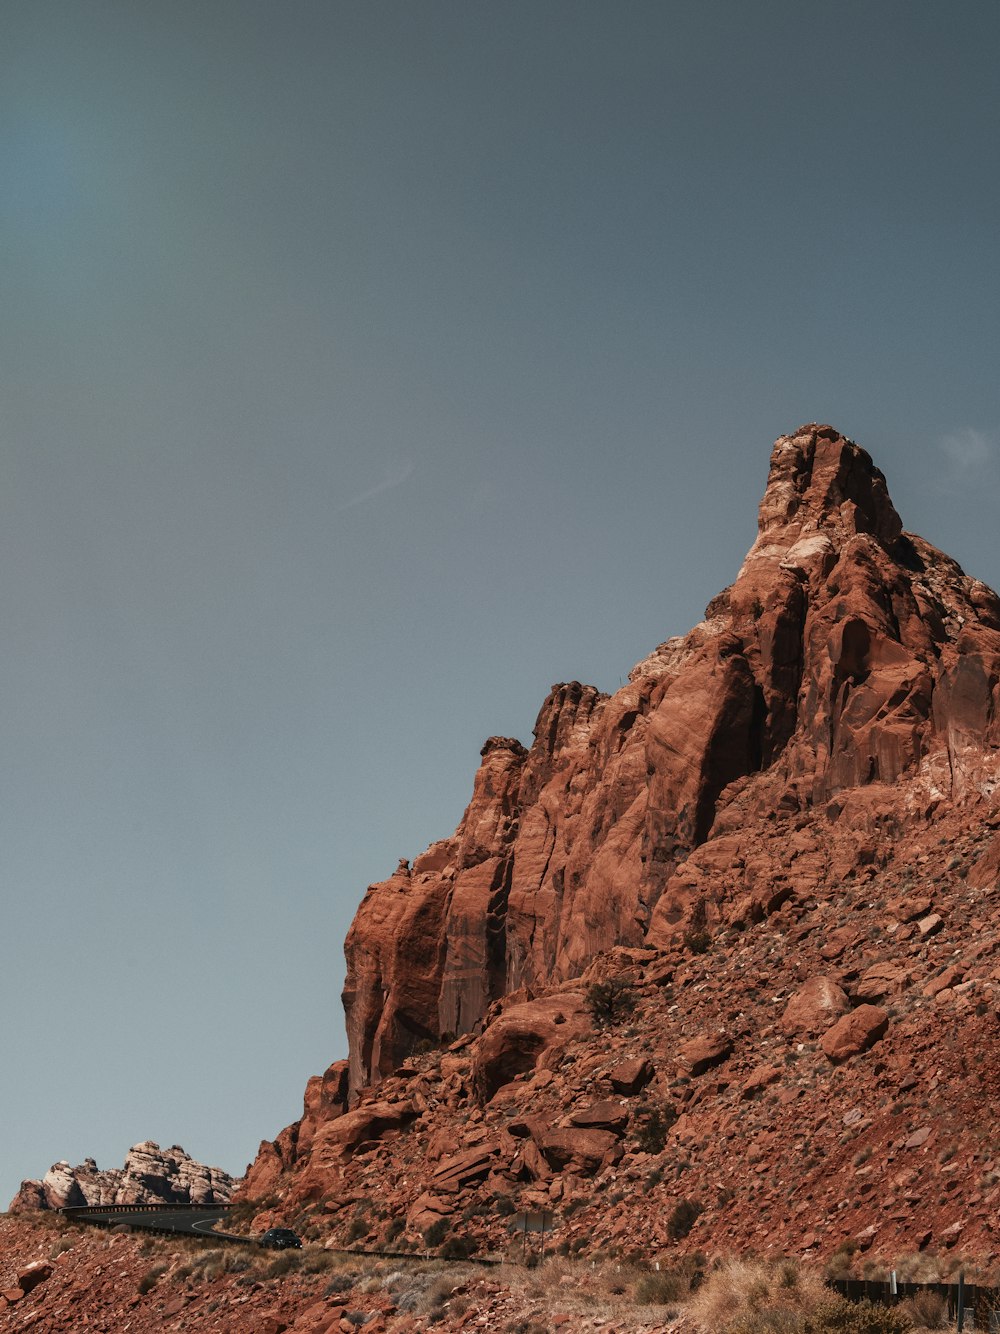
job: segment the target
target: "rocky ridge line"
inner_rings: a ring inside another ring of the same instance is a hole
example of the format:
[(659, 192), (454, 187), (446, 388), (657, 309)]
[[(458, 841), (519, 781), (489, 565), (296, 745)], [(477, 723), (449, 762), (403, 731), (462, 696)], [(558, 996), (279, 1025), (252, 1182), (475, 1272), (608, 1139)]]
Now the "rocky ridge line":
[(153, 1140), (134, 1145), (129, 1151), (122, 1168), (99, 1170), (93, 1157), (74, 1167), (64, 1160), (54, 1164), (41, 1180), (24, 1180), (9, 1207), (11, 1212), (57, 1209), (90, 1205), (178, 1203), (205, 1204), (227, 1204), (241, 1182), (221, 1169), (198, 1163), (177, 1144), (163, 1151)]

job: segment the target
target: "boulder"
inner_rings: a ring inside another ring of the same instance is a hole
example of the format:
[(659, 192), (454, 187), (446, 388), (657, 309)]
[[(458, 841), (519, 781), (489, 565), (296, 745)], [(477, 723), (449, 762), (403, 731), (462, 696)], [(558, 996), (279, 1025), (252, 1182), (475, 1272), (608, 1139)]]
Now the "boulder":
[(651, 1081), (655, 1073), (655, 1068), (647, 1058), (635, 1058), (612, 1067), (608, 1072), (608, 1078), (614, 1090), (622, 1095), (629, 1096), (635, 1095)]
[(482, 1144), (442, 1159), (435, 1168), (431, 1176), (432, 1190), (440, 1192), (456, 1192), (473, 1182), (487, 1176), (492, 1168), (496, 1154), (496, 1146), (492, 1144)]
[(864, 971), (857, 983), (852, 986), (852, 996), (857, 1001), (874, 1002), (886, 996), (902, 991), (912, 980), (912, 972), (904, 965), (897, 962), (884, 961), (872, 965)]
[(815, 1037), (826, 1030), (834, 1021), (850, 1009), (850, 1002), (843, 989), (834, 978), (819, 975), (811, 977), (789, 1000), (781, 1017), (780, 1026), (786, 1036), (797, 1038)]
[(477, 1098), (486, 1103), (503, 1087), (519, 1076), (534, 1071), (547, 1056), (561, 1049), (574, 1038), (590, 1031), (591, 1025), (581, 993), (570, 992), (536, 1001), (529, 1001), (509, 1007), (496, 1018), (472, 1047), (471, 1079)]
[(606, 1100), (572, 1112), (569, 1118), (572, 1126), (587, 1129), (605, 1129), (619, 1135), (625, 1132), (629, 1122), (629, 1111), (619, 1103)]
[(780, 1080), (782, 1075), (781, 1068), (768, 1064), (756, 1066), (741, 1086), (739, 1096), (741, 1101), (751, 1100), (766, 1088)]
[(878, 1006), (863, 1004), (839, 1019), (823, 1036), (821, 1043), (822, 1049), (832, 1063), (840, 1063), (867, 1050), (886, 1034), (889, 1024), (889, 1016), (887, 1011)]
[(377, 1140), (386, 1133), (403, 1129), (415, 1119), (419, 1113), (410, 1101), (393, 1102), (376, 1101), (364, 1104), (328, 1122), (319, 1129), (313, 1141), (313, 1158), (324, 1165), (336, 1160), (349, 1158), (358, 1147), (365, 1142)]
[(724, 1032), (697, 1036), (683, 1043), (677, 1053), (677, 1062), (680, 1069), (695, 1078), (726, 1060), (733, 1050), (733, 1042)]
[(603, 1165), (616, 1160), (622, 1152), (616, 1135), (608, 1131), (595, 1129), (553, 1128), (543, 1132), (538, 1136), (537, 1145), (550, 1167), (558, 1171), (568, 1170), (582, 1176), (593, 1174)]
[(53, 1265), (47, 1261), (41, 1260), (30, 1263), (19, 1270), (16, 1280), (17, 1287), (26, 1295), (50, 1278), (53, 1272)]

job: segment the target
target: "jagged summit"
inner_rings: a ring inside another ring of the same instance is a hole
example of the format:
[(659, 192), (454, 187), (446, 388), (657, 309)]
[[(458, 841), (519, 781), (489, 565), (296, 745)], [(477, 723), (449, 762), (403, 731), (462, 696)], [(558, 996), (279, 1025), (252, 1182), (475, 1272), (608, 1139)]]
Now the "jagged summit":
[(889, 551), (902, 531), (902, 524), (889, 498), (885, 478), (865, 450), (828, 425), (808, 424), (777, 440), (772, 450), (768, 482), (759, 510), (759, 535), (773, 542), (779, 539), (787, 546), (811, 532), (828, 529), (842, 540), (857, 533), (870, 533)]

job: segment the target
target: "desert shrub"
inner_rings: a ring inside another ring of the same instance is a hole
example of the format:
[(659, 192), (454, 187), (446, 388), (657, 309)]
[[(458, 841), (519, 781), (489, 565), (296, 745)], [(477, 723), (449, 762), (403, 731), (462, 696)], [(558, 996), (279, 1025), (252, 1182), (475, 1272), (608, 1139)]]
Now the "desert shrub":
[(369, 1227), (367, 1220), (362, 1216), (356, 1216), (351, 1221), (347, 1230), (347, 1241), (352, 1242), (356, 1241), (368, 1235)]
[(881, 1306), (870, 1303), (867, 1299), (857, 1303), (852, 1303), (840, 1298), (818, 1305), (812, 1314), (813, 1328), (820, 1334), (905, 1334), (913, 1327), (906, 1312), (901, 1312), (898, 1307)]
[(74, 1242), (69, 1236), (62, 1236), (53, 1245), (49, 1253), (49, 1259), (54, 1260), (60, 1255), (73, 1248)]
[(636, 1143), (639, 1150), (651, 1154), (658, 1154), (664, 1150), (670, 1129), (677, 1118), (677, 1113), (672, 1104), (665, 1102), (652, 1105), (644, 1112), (636, 1130)]
[(724, 1328), (724, 1334), (818, 1334), (819, 1327), (814, 1325), (802, 1311), (780, 1307), (746, 1313)]
[(448, 1219), (442, 1217), (438, 1219), (423, 1231), (423, 1236), (426, 1246), (432, 1249), (441, 1245), (449, 1229)]
[(477, 1248), (475, 1240), (467, 1236), (462, 1237), (452, 1236), (446, 1239), (439, 1252), (442, 1258), (451, 1260), (466, 1259), (474, 1253)]
[(857, 1242), (852, 1238), (847, 1238), (839, 1244), (828, 1260), (825, 1271), (826, 1276), (832, 1278), (844, 1278), (850, 1274), (853, 1263), (853, 1259), (857, 1249)]
[(237, 1253), (227, 1258), (226, 1263), (226, 1272), (232, 1274), (238, 1274), (246, 1272), (251, 1268), (251, 1259), (246, 1255), (242, 1253)]
[(708, 928), (708, 916), (707, 903), (704, 896), (700, 896), (694, 903), (688, 925), (683, 936), (684, 945), (692, 954), (704, 954), (711, 945), (712, 938)]
[(396, 1240), (406, 1228), (405, 1218), (397, 1217), (390, 1220), (385, 1229), (384, 1237), (386, 1243), (390, 1243)]
[(418, 1312), (427, 1315), (436, 1316), (440, 1314), (459, 1286), (451, 1274), (440, 1274), (434, 1278), (417, 1300), (415, 1307)]
[(674, 1240), (681, 1240), (689, 1234), (697, 1219), (703, 1211), (703, 1207), (699, 1202), (686, 1198), (678, 1202), (672, 1211), (667, 1221), (667, 1232), (669, 1237)]
[(168, 1266), (164, 1264), (159, 1264), (152, 1267), (142, 1278), (139, 1283), (138, 1288), (140, 1294), (145, 1295), (153, 1289), (166, 1271)]
[(707, 1275), (691, 1299), (691, 1313), (696, 1324), (703, 1329), (730, 1334), (818, 1334), (818, 1327), (806, 1328), (805, 1319), (815, 1308), (829, 1301), (831, 1294), (817, 1271), (801, 1271), (757, 1262), (733, 1260), (721, 1264)]
[(323, 1295), (327, 1298), (333, 1297), (348, 1290), (353, 1287), (357, 1276), (353, 1271), (345, 1270), (332, 1276), (327, 1284)]
[(686, 1293), (688, 1286), (687, 1278), (678, 1272), (669, 1271), (653, 1272), (643, 1275), (636, 1284), (634, 1293), (636, 1302), (640, 1304), (663, 1305), (675, 1302)]
[(302, 1258), (301, 1253), (295, 1250), (285, 1250), (273, 1258), (268, 1264), (263, 1276), (266, 1280), (281, 1277), (300, 1268)]
[[(932, 1290), (919, 1292), (899, 1303), (897, 1310), (909, 1318), (914, 1326), (931, 1330), (943, 1329), (948, 1326), (947, 1303), (943, 1296)], [(988, 1328), (988, 1324), (984, 1323), (983, 1328)]]
[(337, 1262), (336, 1257), (329, 1252), (317, 1247), (309, 1247), (303, 1254), (301, 1265), (302, 1272), (308, 1274), (319, 1274), (327, 1272), (336, 1266)]
[(508, 1196), (502, 1193), (498, 1193), (493, 1196), (494, 1205), (497, 1213), (501, 1216), (510, 1216), (517, 1212), (517, 1208), (515, 1202)]
[(622, 1022), (635, 1011), (637, 1002), (635, 990), (620, 978), (612, 978), (605, 982), (591, 984), (586, 994), (586, 1006), (594, 1021), (599, 1027), (605, 1027)]

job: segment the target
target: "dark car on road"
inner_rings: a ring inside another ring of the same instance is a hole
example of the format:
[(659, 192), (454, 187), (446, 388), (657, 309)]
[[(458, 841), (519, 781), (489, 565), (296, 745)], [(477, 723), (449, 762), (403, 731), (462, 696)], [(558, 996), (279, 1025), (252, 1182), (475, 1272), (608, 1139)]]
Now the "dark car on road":
[(261, 1237), (259, 1243), (263, 1248), (276, 1249), (301, 1248), (302, 1242), (295, 1232), (287, 1228), (276, 1227), (268, 1229)]

